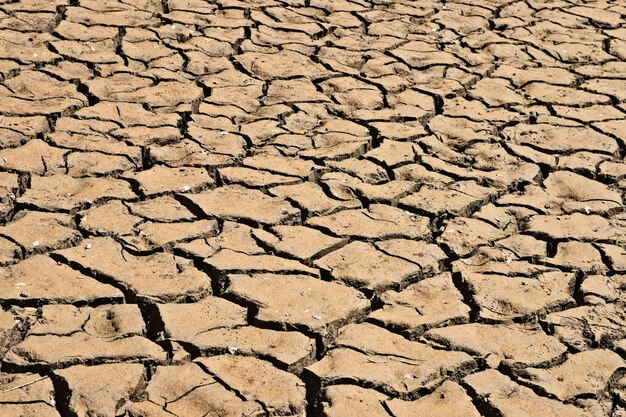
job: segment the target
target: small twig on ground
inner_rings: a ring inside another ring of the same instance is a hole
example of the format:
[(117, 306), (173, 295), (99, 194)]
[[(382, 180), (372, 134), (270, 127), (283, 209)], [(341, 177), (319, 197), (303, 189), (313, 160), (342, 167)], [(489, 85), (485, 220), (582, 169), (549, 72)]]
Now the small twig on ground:
[(32, 381), (7, 389), (0, 391), (2, 394), (10, 392), (31, 385), (49, 377), (50, 376), (45, 375)]

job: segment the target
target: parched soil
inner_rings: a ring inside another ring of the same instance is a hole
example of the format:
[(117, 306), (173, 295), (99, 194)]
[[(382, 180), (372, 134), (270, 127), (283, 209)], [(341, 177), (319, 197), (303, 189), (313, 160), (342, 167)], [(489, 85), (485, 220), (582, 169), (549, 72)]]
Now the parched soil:
[(370, 0), (0, 0), (0, 417), (213, 417), (262, 416), (361, 417), (626, 417), (626, 36), (625, 1), (512, 0), (440, 1)]

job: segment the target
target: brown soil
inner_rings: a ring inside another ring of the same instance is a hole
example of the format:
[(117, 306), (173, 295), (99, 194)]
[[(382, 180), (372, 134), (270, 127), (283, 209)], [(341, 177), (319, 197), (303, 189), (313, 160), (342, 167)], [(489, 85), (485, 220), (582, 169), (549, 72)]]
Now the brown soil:
[(526, 1), (282, 0), (1, 0), (0, 17), (0, 417), (235, 417), (242, 416), (379, 417), (626, 417), (626, 5), (625, 1), (533, 0)]

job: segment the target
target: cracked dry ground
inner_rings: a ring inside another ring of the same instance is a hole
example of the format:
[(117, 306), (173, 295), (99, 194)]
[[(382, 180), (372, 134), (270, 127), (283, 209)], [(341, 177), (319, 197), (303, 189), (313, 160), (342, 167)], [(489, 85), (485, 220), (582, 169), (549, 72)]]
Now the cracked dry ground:
[(501, 417), (550, 416), (626, 417), (626, 213), (623, 209), (626, 179), (626, 2), (526, 1), (204, 0), (1, 0), (0, 5), (0, 417), (205, 417), (226, 416)]

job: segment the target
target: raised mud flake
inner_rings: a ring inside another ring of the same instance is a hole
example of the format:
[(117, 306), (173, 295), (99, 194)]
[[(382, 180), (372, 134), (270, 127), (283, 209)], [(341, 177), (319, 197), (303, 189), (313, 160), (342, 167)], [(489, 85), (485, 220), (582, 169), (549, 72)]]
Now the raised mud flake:
[(256, 169), (269, 171), (284, 175), (295, 176), (306, 179), (315, 173), (317, 166), (314, 162), (297, 158), (288, 158), (283, 156), (267, 154), (259, 154), (243, 159), (242, 164)]
[(81, 230), (85, 230), (95, 235), (123, 235), (132, 233), (136, 225), (142, 221), (141, 217), (130, 214), (128, 209), (121, 201), (113, 200), (98, 206), (90, 208), (79, 213), (80, 218), (79, 227)]
[(424, 186), (417, 192), (401, 199), (398, 206), (433, 216), (438, 216), (445, 213), (449, 213), (459, 215), (466, 215), (482, 204), (484, 204), (495, 191), (485, 187), (483, 187), (472, 181), (466, 181), (462, 182), (457, 182), (445, 188), (436, 188), (429, 186)]
[(145, 334), (145, 325), (142, 319), (140, 311), (136, 305), (126, 304), (104, 305), (93, 308), (89, 307), (78, 307), (71, 305), (59, 304), (55, 305), (43, 305), (39, 311), (38, 318), (32, 325), (28, 332), (28, 336), (41, 336), (45, 335), (68, 336), (78, 332), (83, 332), (90, 336), (109, 339), (139, 335)]
[(442, 234), (437, 238), (437, 242), (446, 246), (459, 257), (467, 256), (481, 246), (489, 244), (498, 239), (506, 237), (506, 233), (494, 227), (488, 223), (473, 218), (457, 217), (448, 222), (445, 227)]
[[(304, 184), (314, 184), (314, 186), (309, 188), (314, 190), (316, 194), (330, 203), (331, 207), (337, 204), (332, 201), (336, 199), (351, 206), (350, 208), (359, 208), (363, 205), (356, 197), (357, 193), (356, 188), (363, 183), (360, 179), (343, 172), (327, 172), (321, 178), (321, 186), (310, 182)], [(315, 205), (314, 199), (305, 197), (301, 200), (306, 200), (308, 205)], [(340, 206), (327, 213), (312, 213), (315, 214), (331, 214), (344, 208)], [(341, 162), (350, 161), (351, 160), (345, 160)]]
[(277, 325), (285, 329), (304, 329), (324, 336), (348, 322), (365, 315), (369, 308), (369, 302), (361, 293), (354, 289), (335, 283), (323, 281), (309, 276), (299, 275), (255, 274), (250, 276), (246, 275), (228, 275), (228, 286), (226, 290), (226, 295), (252, 304), (258, 307), (258, 312), (253, 319), (265, 323)]
[(21, 115), (35, 115), (60, 114), (87, 104), (87, 98), (76, 90), (74, 85), (59, 81), (43, 73), (35, 71), (24, 71), (17, 76), (4, 82), (11, 90), (2, 89), (0, 93), (3, 103), (3, 112), (8, 114)]
[[(183, 69), (184, 62), (182, 56), (172, 47), (163, 43), (160, 39), (156, 40), (140, 39), (140, 37), (134, 38), (131, 36), (126, 36), (121, 43), (122, 53), (129, 59), (140, 62), (149, 68), (153, 68), (166, 69), (174, 71)], [(179, 76), (178, 81), (184, 78)]]
[(593, 7), (581, 6), (575, 6), (567, 9), (567, 12), (582, 17), (590, 19), (595, 25), (606, 28), (613, 28), (617, 27), (622, 23), (621, 18), (618, 12), (619, 8), (614, 10)]
[(253, 228), (244, 224), (229, 221), (225, 221), (222, 226), (220, 234), (214, 237), (203, 239), (196, 239), (190, 242), (176, 244), (176, 248), (186, 254), (198, 258), (207, 258), (214, 255), (223, 249), (227, 249), (249, 255), (266, 255), (266, 252), (260, 247), (252, 236)]
[[(326, 165), (337, 170), (341, 173), (350, 176), (358, 178), (361, 181), (356, 181), (353, 183), (357, 184), (361, 182), (368, 184), (378, 184), (390, 181), (390, 179), (386, 171), (379, 165), (367, 159), (348, 158), (338, 161), (330, 161), (326, 163)], [(329, 177), (335, 173), (329, 173), (322, 176), (322, 180)]]
[(49, 377), (31, 373), (14, 374), (0, 373), (0, 415), (12, 416), (35, 417), (60, 417), (55, 407), (54, 396), (54, 388)]
[(617, 98), (617, 100), (623, 102), (626, 98), (626, 93), (623, 92), (623, 80), (615, 80), (603, 78), (597, 78), (593, 79), (590, 79), (581, 84), (581, 88), (586, 90), (591, 91), (597, 94), (601, 94), (611, 96)]
[(407, 399), (415, 397), (421, 389), (433, 388), (449, 376), (464, 375), (475, 368), (476, 364), (470, 356), (461, 352), (444, 352), (416, 342), (409, 341), (400, 336), (372, 324), (351, 324), (341, 329), (335, 343), (335, 347), (322, 360), (306, 368), (307, 372), (319, 380), (322, 386), (335, 384), (341, 381), (350, 380), (357, 384), (372, 387), (389, 394)]
[[(268, 358), (288, 369), (294, 369), (304, 362), (310, 360), (314, 352), (314, 341), (300, 333), (270, 330), (246, 326), (246, 309), (222, 299), (209, 297), (200, 302), (189, 304), (156, 304), (160, 320), (164, 327), (161, 337), (167, 340), (180, 342), (190, 350), (203, 354), (227, 353)], [(188, 318), (194, 316), (194, 321)]]
[[(115, 155), (127, 158), (136, 166), (141, 165), (142, 155), (142, 149), (136, 146), (131, 146), (108, 135), (97, 133), (76, 133), (63, 130), (60, 122), (58, 120), (55, 132), (52, 132), (47, 135), (47, 139), (56, 146), (72, 149), (79, 151), (92, 151)], [(78, 165), (74, 165), (72, 176), (77, 172), (90, 172), (91, 169), (99, 170), (107, 166), (100, 160), (97, 166), (91, 167), (83, 165), (90, 157), (73, 158), (75, 163), (78, 158)]]
[(626, 315), (623, 300), (613, 304), (599, 304), (592, 306), (581, 306), (547, 315), (542, 321), (552, 333), (571, 348), (578, 351), (593, 349), (597, 346), (605, 347), (612, 345), (615, 341), (626, 338)]
[(271, 229), (271, 233), (260, 230), (253, 230), (253, 238), (257, 239), (277, 253), (282, 253), (292, 257), (305, 260), (325, 254), (349, 242), (344, 238), (338, 238), (329, 236), (315, 229), (303, 226), (276, 226)]
[[(473, 217), (485, 221), (498, 227), (508, 233), (513, 233), (508, 237), (498, 241), (497, 246), (502, 246), (523, 257), (545, 254), (546, 250), (546, 244), (529, 235), (520, 235), (516, 233), (519, 229), (519, 223), (529, 216), (536, 214), (535, 211), (525, 207), (517, 206), (501, 206), (490, 203), (481, 207), (480, 210), (474, 213)], [(506, 243), (501, 245), (501, 241)]]
[[(523, 225), (523, 221), (536, 213), (556, 215), (563, 213), (562, 205), (563, 199), (548, 194), (545, 189), (537, 185), (529, 184), (523, 188), (523, 191), (505, 194), (494, 202), (500, 210), (511, 210), (515, 213), (521, 213), (521, 216), (517, 214), (513, 216), (518, 227)], [(484, 210), (488, 208), (490, 212), (498, 210), (489, 205)], [(492, 216), (489, 222), (499, 224)], [(588, 207), (590, 215), (592, 207)], [(510, 214), (504, 217), (511, 218)]]
[(470, 91), (470, 94), (474, 97), (479, 99), (491, 106), (520, 105), (524, 105), (528, 102), (523, 96), (514, 90), (506, 80), (496, 78), (483, 79), (474, 85)]
[(592, 105), (588, 107), (576, 107), (562, 106), (556, 105), (552, 107), (557, 116), (574, 119), (575, 120), (588, 123), (597, 122), (614, 119), (621, 119), (624, 114), (615, 107), (608, 105)]
[(603, 122), (598, 122), (594, 123), (594, 127), (595, 126), (608, 134), (610, 134), (622, 140), (622, 142), (626, 140), (626, 134), (624, 130), (624, 126), (626, 126), (626, 119), (621, 119), (619, 120), (614, 120)]
[[(13, 26), (8, 30), (4, 29), (0, 35), (0, 55), (3, 59), (10, 60), (15, 60), (23, 64), (42, 64), (52, 62), (60, 58), (60, 56), (50, 50), (47, 46), (47, 42), (56, 39), (48, 33), (24, 32), (18, 30)], [(29, 12), (13, 23), (24, 24), (24, 18), (28, 18)], [(3, 8), (7, 7), (3, 4)]]
[(172, 222), (193, 220), (194, 216), (187, 208), (171, 196), (163, 196), (147, 200), (129, 203), (128, 206), (132, 214), (154, 221), (163, 222)]
[(85, 64), (77, 62), (67, 61), (61, 61), (54, 64), (50, 64), (44, 67), (44, 71), (57, 77), (67, 81), (75, 81), (88, 78), (93, 75), (90, 70)]
[(0, 168), (21, 172), (25, 172), (40, 175), (47, 175), (65, 172), (65, 168), (64, 155), (69, 151), (50, 146), (41, 140), (37, 139), (33, 139), (19, 147), (0, 150)]
[(512, 368), (522, 368), (532, 366), (544, 366), (558, 362), (567, 352), (566, 346), (560, 343), (556, 337), (546, 335), (538, 326), (508, 325), (492, 325), (472, 323), (429, 330), (424, 336), (426, 340), (436, 345), (466, 352), (479, 359), (483, 360), (490, 367), (506, 366)]
[(478, 249), (472, 256), (454, 261), (452, 265), (454, 272), (482, 274), (507, 277), (516, 277), (533, 278), (545, 273), (553, 272), (559, 269), (547, 266), (529, 262), (530, 261), (516, 257), (516, 255), (505, 248), (484, 246)]
[(541, 262), (550, 265), (554, 265), (566, 270), (581, 271), (585, 273), (597, 274), (608, 272), (608, 268), (603, 262), (601, 253), (590, 243), (582, 242), (560, 242), (557, 246), (557, 251), (554, 257), (542, 257)]
[[(113, 102), (111, 101), (102, 101), (91, 106), (82, 108), (75, 113), (75, 116), (84, 119), (113, 121), (125, 127), (138, 126), (154, 127), (167, 126), (176, 127), (180, 120), (180, 116), (175, 113), (167, 113), (163, 114), (155, 113), (145, 109), (140, 103)], [(116, 35), (118, 31), (114, 31)]]
[(380, 136), (386, 139), (401, 141), (405, 140), (410, 141), (422, 136), (424, 136), (428, 133), (421, 123), (416, 121), (417, 122), (405, 122), (401, 123), (397, 122), (371, 122), (370, 125), (376, 129), (380, 134)]
[(596, 246), (601, 252), (603, 256), (607, 259), (610, 266), (613, 271), (620, 273), (626, 273), (626, 248), (620, 246), (609, 244), (600, 244)]
[(224, 184), (241, 184), (250, 187), (258, 188), (259, 187), (268, 187), (287, 184), (299, 183), (301, 180), (298, 178), (279, 175), (255, 169), (243, 167), (227, 167), (218, 169), (219, 175)]
[(88, 42), (84, 42), (72, 40), (55, 40), (50, 43), (55, 50), (67, 60), (75, 60), (83, 63), (96, 64), (123, 64), (122, 58), (115, 53), (117, 44), (114, 39), (104, 39), (102, 40), (93, 40)]
[(403, 165), (393, 170), (396, 180), (409, 181), (420, 184), (428, 184), (433, 188), (440, 188), (455, 181), (450, 177), (433, 171), (428, 169), (421, 164), (411, 164)]
[(617, 181), (626, 178), (626, 168), (625, 164), (618, 162), (614, 162), (606, 161), (599, 164), (599, 172), (602, 177), (612, 179), (610, 180)]
[(153, 146), (166, 145), (169, 143), (175, 143), (181, 136), (178, 128), (173, 126), (154, 127), (154, 128), (143, 126), (129, 126), (131, 127), (119, 128), (111, 131), (111, 135), (132, 145), (137, 146)]
[(295, 260), (272, 255), (262, 254), (251, 255), (234, 250), (228, 249), (223, 249), (218, 252), (203, 260), (203, 265), (212, 273), (219, 276), (220, 281), (229, 273), (254, 272), (283, 273), (297, 273), (315, 276), (319, 276), (319, 271)]
[(125, 417), (172, 417), (173, 414), (167, 411), (165, 411), (164, 407), (154, 402), (148, 401), (141, 401), (139, 402), (127, 402), (123, 410), (125, 414), (121, 414)]
[[(237, 134), (230, 133), (229, 131), (236, 131), (237, 129), (229, 124), (224, 123), (225, 126), (220, 126), (217, 122), (212, 122), (208, 116), (194, 115), (193, 118), (194, 121), (189, 123), (187, 133), (208, 151), (240, 158), (246, 155), (246, 142), (243, 137)], [(202, 128), (205, 126), (211, 127), (211, 131), (207, 128)], [(181, 134), (177, 132), (177, 137)]]
[(364, 199), (370, 203), (379, 203), (388, 204), (392, 206), (397, 206), (399, 199), (406, 195), (416, 191), (420, 187), (417, 182), (398, 180), (393, 180), (383, 184), (370, 184), (364, 183), (356, 185), (354, 189), (361, 199)]
[(620, 193), (597, 181), (592, 180), (575, 173), (564, 171), (558, 171), (551, 174), (544, 182), (546, 192), (550, 195), (563, 200), (562, 206), (565, 211), (570, 212), (576, 211), (587, 212), (591, 211), (596, 212), (607, 212), (622, 207), (622, 201)]
[[(603, 64), (610, 60), (614, 60), (615, 56), (608, 53), (603, 50), (601, 42), (603, 40), (603, 36), (599, 34), (593, 35), (587, 31), (589, 38), (586, 42), (572, 42), (544, 43), (545, 49), (555, 56), (561, 61), (567, 64), (590, 64), (588, 63)], [(585, 24), (583, 19), (579, 19), (581, 26)]]
[(223, 355), (199, 359), (195, 361), (209, 373), (217, 378), (232, 390), (238, 392), (245, 400), (259, 402), (272, 415), (303, 415), (306, 407), (304, 383), (294, 375), (277, 369), (267, 362), (255, 358), (229, 355)]
[(549, 369), (530, 368), (520, 371), (518, 376), (523, 383), (539, 388), (563, 401), (585, 396), (596, 396), (606, 389), (608, 383), (616, 370), (625, 366), (626, 362), (617, 354), (609, 350), (597, 349), (573, 354), (562, 364)]
[(438, 50), (436, 46), (423, 43), (424, 42), (415, 41), (403, 45), (392, 51), (393, 55), (398, 57), (412, 67), (412, 69), (424, 69), (432, 66), (439, 65), (443, 66), (447, 65), (451, 66), (462, 65), (462, 61), (454, 55), (454, 54)]
[(331, 132), (316, 136), (313, 148), (298, 152), (298, 155), (303, 158), (316, 160), (319, 159), (326, 161), (340, 160), (357, 157), (365, 153), (369, 145), (367, 138), (354, 136), (350, 134)]
[(590, 415), (582, 410), (570, 404), (565, 405), (557, 401), (542, 397), (536, 394), (529, 388), (519, 385), (506, 376), (495, 370), (486, 370), (466, 377), (461, 381), (468, 389), (472, 396), (478, 397), (484, 404), (485, 411), (496, 412), (503, 416), (510, 417), (521, 417), (533, 415), (548, 415), (556, 417), (589, 417)]
[(600, 275), (587, 275), (580, 286), (580, 290), (587, 304), (597, 304), (603, 301), (609, 303), (617, 302), (620, 298), (624, 298), (626, 294), (626, 275), (614, 275), (610, 276)]
[(216, 329), (224, 328), (231, 329), (246, 324), (246, 309), (226, 300), (215, 297), (208, 297), (198, 302), (194, 303), (170, 304), (156, 304), (155, 308), (159, 319), (163, 326), (161, 337), (175, 341), (190, 342), (197, 337)]
[(386, 254), (407, 260), (420, 266), (423, 275), (430, 275), (439, 272), (442, 267), (443, 261), (447, 258), (445, 254), (437, 245), (423, 241), (419, 241), (406, 239), (389, 239), (373, 243), (377, 248)]
[(596, 167), (604, 161), (608, 161), (612, 158), (608, 155), (582, 151), (584, 152), (577, 152), (573, 154), (559, 157), (555, 165), (559, 169), (565, 169), (583, 173), (587, 175), (592, 175), (596, 172)]
[(149, 147), (149, 155), (152, 162), (160, 164), (164, 164), (175, 168), (196, 167), (202, 167), (215, 168), (232, 164), (236, 161), (232, 156), (210, 152), (210, 151), (195, 142), (188, 139), (184, 139), (178, 143), (159, 146), (153, 146)]
[(555, 86), (539, 82), (533, 82), (526, 85), (523, 89), (527, 95), (540, 101), (555, 104), (574, 106), (586, 106), (594, 104), (610, 104), (610, 98), (604, 95), (593, 94), (582, 90), (563, 86)]
[(503, 322), (509, 322), (516, 319), (527, 319), (575, 304), (573, 293), (575, 278), (574, 274), (555, 271), (542, 273), (534, 277), (514, 277), (486, 274), (462, 273), (463, 280), (471, 292), (474, 301), (478, 307), (478, 317), (486, 321)]
[[(256, 416), (264, 414), (261, 405), (255, 402), (243, 399), (234, 392), (228, 389), (207, 373), (197, 363), (189, 363), (179, 366), (160, 366), (156, 368), (145, 392), (146, 400), (140, 402), (126, 404), (126, 408), (132, 417), (159, 417), (172, 415), (190, 417), (217, 416)], [(157, 414), (157, 410), (163, 411), (163, 414)], [(157, 404), (158, 408), (150, 405)]]
[(2, 136), (0, 139), (0, 144), (3, 147), (10, 147), (17, 146), (24, 143), (38, 134), (42, 134), (49, 131), (50, 128), (47, 119), (43, 116), (34, 116), (26, 117), (5, 115), (0, 121), (0, 132)]
[(23, 334), (32, 320), (28, 313), (20, 318), (20, 312), (15, 310), (0, 311), (0, 357), (4, 355), (12, 346), (22, 340)]
[(297, 78), (288, 80), (275, 80), (270, 82), (266, 96), (263, 100), (263, 104), (270, 105), (281, 103), (306, 102), (330, 102), (331, 100), (324, 94), (318, 91), (311, 81), (305, 78)]
[(422, 275), (422, 271), (419, 265), (397, 257), (388, 255), (368, 243), (362, 242), (353, 242), (315, 261), (314, 264), (329, 274), (332, 278), (346, 283), (355, 287), (377, 292), (393, 287), (402, 287), (408, 282), (416, 279)]
[(98, 152), (72, 152), (67, 157), (67, 173), (74, 177), (99, 176), (106, 175), (119, 174), (123, 172), (132, 170), (137, 168), (137, 164), (131, 161), (128, 156), (116, 155), (109, 155)]
[(77, 416), (84, 417), (95, 415), (99, 417), (116, 417), (119, 409), (134, 395), (140, 390), (145, 383), (145, 367), (140, 364), (104, 364), (93, 366), (78, 365), (66, 369), (53, 371), (53, 378), (58, 381), (59, 385), (64, 386), (68, 393), (69, 398), (63, 399), (68, 402), (59, 406), (63, 408)]
[[(274, 142), (280, 135), (289, 134), (280, 125), (279, 121), (268, 119), (261, 119), (259, 120), (250, 120), (241, 126), (240, 132), (248, 137), (251, 144), (260, 147)], [(276, 106), (275, 110), (277, 114), (277, 116), (286, 112), (286, 108), (282, 108), (282, 106)], [(273, 115), (272, 108), (267, 109), (262, 109), (270, 113), (266, 117), (274, 116)], [(261, 109), (259, 116), (263, 114)]]
[[(223, 109), (224, 106), (228, 106), (232, 112), (244, 118), (246, 114), (259, 112), (261, 106), (259, 100), (262, 95), (262, 90), (261, 85), (253, 84), (252, 85), (234, 86), (216, 86), (211, 89), (211, 95), (200, 105), (201, 113), (213, 114), (212, 105), (216, 105)], [(228, 113), (217, 111), (216, 114), (228, 115)]]
[[(511, 188), (515, 184), (533, 182), (539, 177), (540, 171), (538, 165), (522, 162), (518, 159), (508, 156), (498, 151), (498, 147), (485, 144), (476, 144), (471, 148), (465, 149), (464, 153), (473, 160), (473, 167), (467, 167), (456, 165), (435, 157), (425, 155), (421, 157), (422, 163), (426, 164), (430, 169), (455, 177), (470, 179), (489, 184), (493, 187), (494, 193), (501, 189)], [(450, 159), (456, 159), (452, 154)]]
[(496, 130), (494, 126), (487, 122), (474, 121), (464, 118), (449, 117), (442, 114), (434, 117), (428, 122), (428, 126), (441, 141), (448, 146), (457, 147), (462, 147), (473, 141), (485, 141), (496, 137)]
[(417, 144), (410, 142), (387, 140), (383, 140), (382, 144), (376, 148), (366, 153), (363, 157), (371, 159), (384, 164), (388, 167), (395, 167), (399, 165), (414, 162), (416, 157), (421, 151), (421, 150)]
[(328, 79), (320, 84), (321, 89), (336, 102), (342, 105), (357, 109), (375, 109), (383, 107), (383, 100), (382, 95), (379, 89), (371, 85), (363, 82), (351, 77), (338, 77)]
[(546, 237), (550, 239), (563, 240), (568, 240), (572, 239), (585, 241), (604, 240), (611, 239), (617, 232), (604, 217), (596, 215), (587, 215), (579, 213), (575, 213), (570, 215), (556, 216), (535, 215), (531, 217), (525, 225), (526, 232), (539, 237)]
[(395, 417), (409, 417), (423, 415), (427, 415), (430, 417), (448, 417), (452, 416), (479, 417), (480, 415), (472, 403), (472, 399), (467, 394), (465, 390), (455, 382), (449, 381), (445, 381), (430, 394), (418, 399), (414, 401), (406, 401), (399, 399), (393, 399), (385, 401), (387, 407)]
[(125, 174), (122, 178), (138, 183), (140, 192), (146, 196), (153, 196), (168, 193), (178, 193), (192, 191), (199, 191), (214, 185), (215, 181), (209, 175), (205, 169), (189, 167), (174, 168), (158, 165), (148, 170), (139, 172)]
[(250, 189), (236, 185), (220, 187), (202, 194), (192, 194), (185, 196), (208, 215), (230, 220), (243, 220), (260, 224), (272, 225), (290, 223), (298, 219), (300, 211), (281, 198), (271, 197), (258, 190)]
[(82, 304), (86, 303), (119, 302), (123, 301), (123, 294), (115, 287), (101, 283), (76, 271), (65, 265), (60, 264), (45, 255), (36, 255), (17, 264), (4, 268), (0, 278), (0, 303), (11, 303), (43, 304), (52, 303), (71, 303)]
[(144, 301), (176, 302), (199, 299), (211, 293), (210, 281), (207, 276), (192, 266), (190, 261), (166, 253), (160, 252), (145, 256), (136, 256), (129, 253), (111, 238), (94, 238), (84, 241), (85, 245), (56, 252), (56, 254), (71, 264), (75, 264), (99, 276), (104, 280), (122, 288), (132, 296)]
[(380, 296), (383, 303), (382, 309), (376, 310), (369, 315), (368, 320), (376, 322), (388, 328), (398, 330), (412, 338), (419, 336), (428, 329), (445, 325), (467, 323), (469, 319), (470, 308), (463, 301), (462, 295), (454, 285), (450, 273), (444, 273), (434, 277), (425, 279), (409, 286), (400, 292), (388, 291)]
[(279, 186), (271, 188), (268, 192), (273, 195), (294, 201), (300, 207), (307, 212), (308, 215), (322, 215), (336, 212), (341, 210), (360, 207), (361, 203), (353, 195), (347, 196), (346, 200), (331, 198), (325, 193), (321, 186), (313, 182), (308, 181), (298, 184)]
[(335, 235), (340, 236), (375, 239), (396, 238), (425, 239), (430, 235), (429, 222), (427, 218), (406, 212), (400, 209), (380, 204), (373, 204), (368, 209), (350, 210), (344, 210), (337, 213), (322, 217), (315, 217), (308, 220), (307, 225), (329, 230)]
[(502, 107), (488, 107), (480, 101), (476, 100), (468, 100), (462, 97), (456, 97), (452, 99), (445, 100), (443, 110), (444, 114), (453, 117), (462, 117), (467, 118), (473, 121), (482, 122), (488, 122), (495, 125), (510, 123), (521, 120), (522, 116), (517, 113), (508, 110)]
[(20, 245), (28, 253), (41, 253), (46, 251), (71, 246), (79, 241), (83, 238), (78, 231), (71, 227), (72, 219), (69, 215), (61, 214), (33, 211), (21, 211), (14, 217), (10, 223), (0, 228), (0, 234), (9, 238)]
[(32, 177), (31, 186), (18, 200), (19, 203), (28, 204), (46, 210), (55, 210), (70, 211), (106, 199), (131, 199), (136, 197), (128, 183), (124, 181), (112, 178), (86, 178), (76, 179), (63, 174), (59, 174), (48, 177)]
[(299, 76), (313, 79), (331, 75), (332, 73), (319, 64), (312, 61), (305, 55), (285, 49), (279, 52), (271, 54), (252, 52), (247, 52), (236, 57), (237, 61), (247, 70), (263, 80)]
[(68, 7), (66, 13), (66, 18), (71, 21), (88, 25), (97, 25), (118, 26), (122, 27), (131, 26), (152, 26), (160, 22), (151, 12), (129, 7), (120, 8), (116, 7), (109, 9), (92, 10), (91, 8), (77, 7)]
[(4, 238), (0, 237), (0, 266), (4, 266), (9, 264), (17, 260), (21, 257), (22, 253), (22, 249), (12, 241)]
[(109, 101), (117, 101), (134, 103), (147, 104), (152, 108), (162, 111), (191, 111), (194, 102), (200, 102), (203, 97), (202, 89), (193, 83), (188, 83), (165, 81), (155, 85), (143, 85), (134, 90), (130, 89), (115, 91), (111, 91), (105, 87), (98, 87), (101, 85), (114, 85), (116, 78), (114, 75), (111, 80), (106, 78), (90, 80), (88, 83), (91, 91), (91, 85), (97, 86), (92, 92), (102, 100)]
[(390, 417), (382, 403), (389, 397), (372, 389), (367, 389), (352, 385), (331, 385), (324, 389), (321, 403), (324, 417), (342, 417), (353, 414), (363, 417)]
[[(143, 337), (145, 326), (139, 310), (136, 305), (123, 304), (80, 309), (70, 305), (62, 305), (44, 306), (41, 316), (31, 329), (24, 340), (10, 349), (3, 359), (4, 366), (19, 369), (56, 369), (78, 364), (99, 364), (113, 362), (139, 362), (158, 363), (166, 361), (167, 355), (158, 345)], [(69, 345), (73, 349), (68, 350)]]
[(587, 127), (576, 127), (560, 126), (540, 123), (535, 125), (525, 124), (520, 124), (513, 126), (504, 128), (503, 132), (506, 137), (517, 145), (529, 146), (550, 153), (558, 152), (587, 151), (601, 152), (608, 154), (615, 154), (619, 148), (618, 143), (612, 138), (608, 136), (597, 132)]
[(162, 248), (170, 248), (180, 241), (187, 241), (198, 238), (214, 236), (217, 232), (218, 228), (218, 224), (216, 220), (196, 220), (198, 221), (170, 223), (147, 222), (140, 225), (136, 228), (136, 234), (128, 235), (121, 238), (125, 246), (139, 252), (150, 252)]

